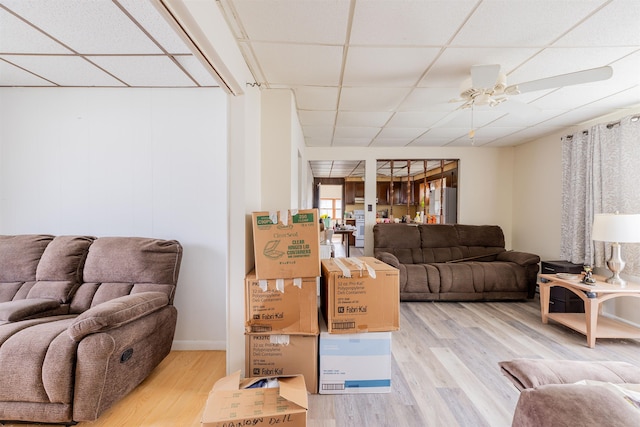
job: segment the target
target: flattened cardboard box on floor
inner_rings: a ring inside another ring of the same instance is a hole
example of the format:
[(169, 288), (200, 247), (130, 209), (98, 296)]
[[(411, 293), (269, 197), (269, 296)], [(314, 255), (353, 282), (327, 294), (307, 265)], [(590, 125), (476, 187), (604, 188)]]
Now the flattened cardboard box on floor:
[(293, 210), (253, 212), (252, 222), (253, 226), (255, 265), (255, 272), (258, 279), (267, 279), (311, 277), (320, 276), (320, 250), (318, 209), (308, 209), (306, 210)]
[[(245, 374), (252, 377), (303, 374), (308, 393), (317, 393), (318, 364), (318, 335), (289, 335), (267, 334), (246, 334), (245, 367)], [(315, 312), (317, 318), (317, 308)]]
[(332, 334), (327, 331), (325, 322), (322, 318), (320, 324), (319, 349), (319, 368), (318, 393), (323, 394), (389, 393), (391, 389), (391, 350), (392, 332), (373, 332), (350, 334)]
[(245, 332), (252, 333), (311, 334), (318, 335), (317, 298), (317, 277), (310, 277), (294, 279), (257, 279), (254, 271), (245, 277)]
[(334, 258), (322, 260), (321, 299), (322, 311), (329, 333), (350, 333), (395, 331), (399, 329), (399, 270), (372, 257), (358, 257), (356, 258)]
[(208, 397), (201, 421), (201, 427), (258, 426), (267, 426), (280, 425), (290, 427), (306, 427), (308, 402), (306, 386), (302, 375), (278, 377), (279, 388), (249, 388), (269, 378), (258, 378), (240, 379), (240, 371), (216, 381)]

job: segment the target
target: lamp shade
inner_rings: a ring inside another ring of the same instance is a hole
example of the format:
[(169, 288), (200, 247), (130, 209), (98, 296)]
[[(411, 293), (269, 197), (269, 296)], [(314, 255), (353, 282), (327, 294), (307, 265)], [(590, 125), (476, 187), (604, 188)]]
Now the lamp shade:
[(624, 242), (631, 243), (636, 242), (640, 242), (640, 214), (596, 214), (594, 217), (591, 236), (592, 240), (608, 242), (615, 242), (619, 243)]

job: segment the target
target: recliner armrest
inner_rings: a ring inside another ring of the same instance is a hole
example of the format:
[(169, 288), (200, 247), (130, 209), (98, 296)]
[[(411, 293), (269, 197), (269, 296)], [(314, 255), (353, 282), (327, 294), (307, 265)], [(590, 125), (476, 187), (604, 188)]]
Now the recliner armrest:
[(36, 298), (26, 299), (9, 301), (0, 303), (0, 321), (5, 321), (12, 322), (26, 319), (39, 314), (47, 313), (60, 307), (60, 302), (52, 299)]
[(540, 256), (533, 254), (524, 252), (512, 251), (504, 251), (497, 254), (496, 259), (498, 261), (513, 262), (522, 266), (537, 264), (540, 262)]
[(84, 337), (90, 334), (116, 328), (122, 325), (129, 323), (156, 311), (163, 307), (168, 305), (168, 297), (165, 293), (159, 292), (142, 292), (121, 297), (102, 303), (93, 307), (79, 315), (72, 324), (68, 327), (67, 331), (69, 335), (74, 341), (79, 342)]
[(397, 257), (394, 255), (388, 252), (378, 252), (375, 257), (379, 260), (394, 267), (398, 269), (400, 268), (400, 263)]

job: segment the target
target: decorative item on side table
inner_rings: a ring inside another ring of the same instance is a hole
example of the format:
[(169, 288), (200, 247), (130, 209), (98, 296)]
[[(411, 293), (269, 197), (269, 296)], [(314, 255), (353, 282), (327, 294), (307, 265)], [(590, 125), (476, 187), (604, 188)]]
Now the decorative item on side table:
[(584, 271), (584, 276), (582, 280), (582, 283), (593, 285), (596, 283), (596, 279), (593, 276), (593, 267), (589, 265), (584, 265), (583, 269)]
[(620, 214), (617, 212), (614, 214), (595, 214), (592, 229), (592, 240), (596, 241), (611, 242), (611, 256), (607, 262), (608, 268), (612, 271), (613, 275), (606, 280), (607, 283), (614, 284), (624, 287), (626, 285), (626, 281), (620, 277), (620, 272), (624, 269), (625, 263), (621, 257), (620, 243), (635, 243), (640, 242), (640, 214)]

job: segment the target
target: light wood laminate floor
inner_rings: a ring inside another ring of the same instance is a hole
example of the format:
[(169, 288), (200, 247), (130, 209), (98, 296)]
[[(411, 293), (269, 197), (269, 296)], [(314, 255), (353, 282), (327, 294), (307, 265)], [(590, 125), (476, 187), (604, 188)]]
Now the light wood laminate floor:
[[(393, 333), (392, 357), (392, 392), (383, 394), (339, 395), (310, 395), (309, 400), (308, 427), (349, 427), (365, 425), (371, 427), (404, 426), (426, 427), (485, 426), (496, 427), (509, 426), (518, 396), (517, 390), (500, 373), (498, 361), (521, 357), (553, 359), (594, 360), (618, 360), (640, 365), (640, 340), (599, 339), (595, 348), (589, 349), (583, 335), (555, 323), (541, 324), (539, 299), (524, 302), (490, 303), (433, 303), (427, 302), (401, 303), (400, 330)], [(225, 352), (171, 352), (153, 374), (132, 393), (93, 423), (79, 423), (80, 427), (98, 426), (155, 427), (198, 427), (206, 396), (215, 380), (224, 375)]]

